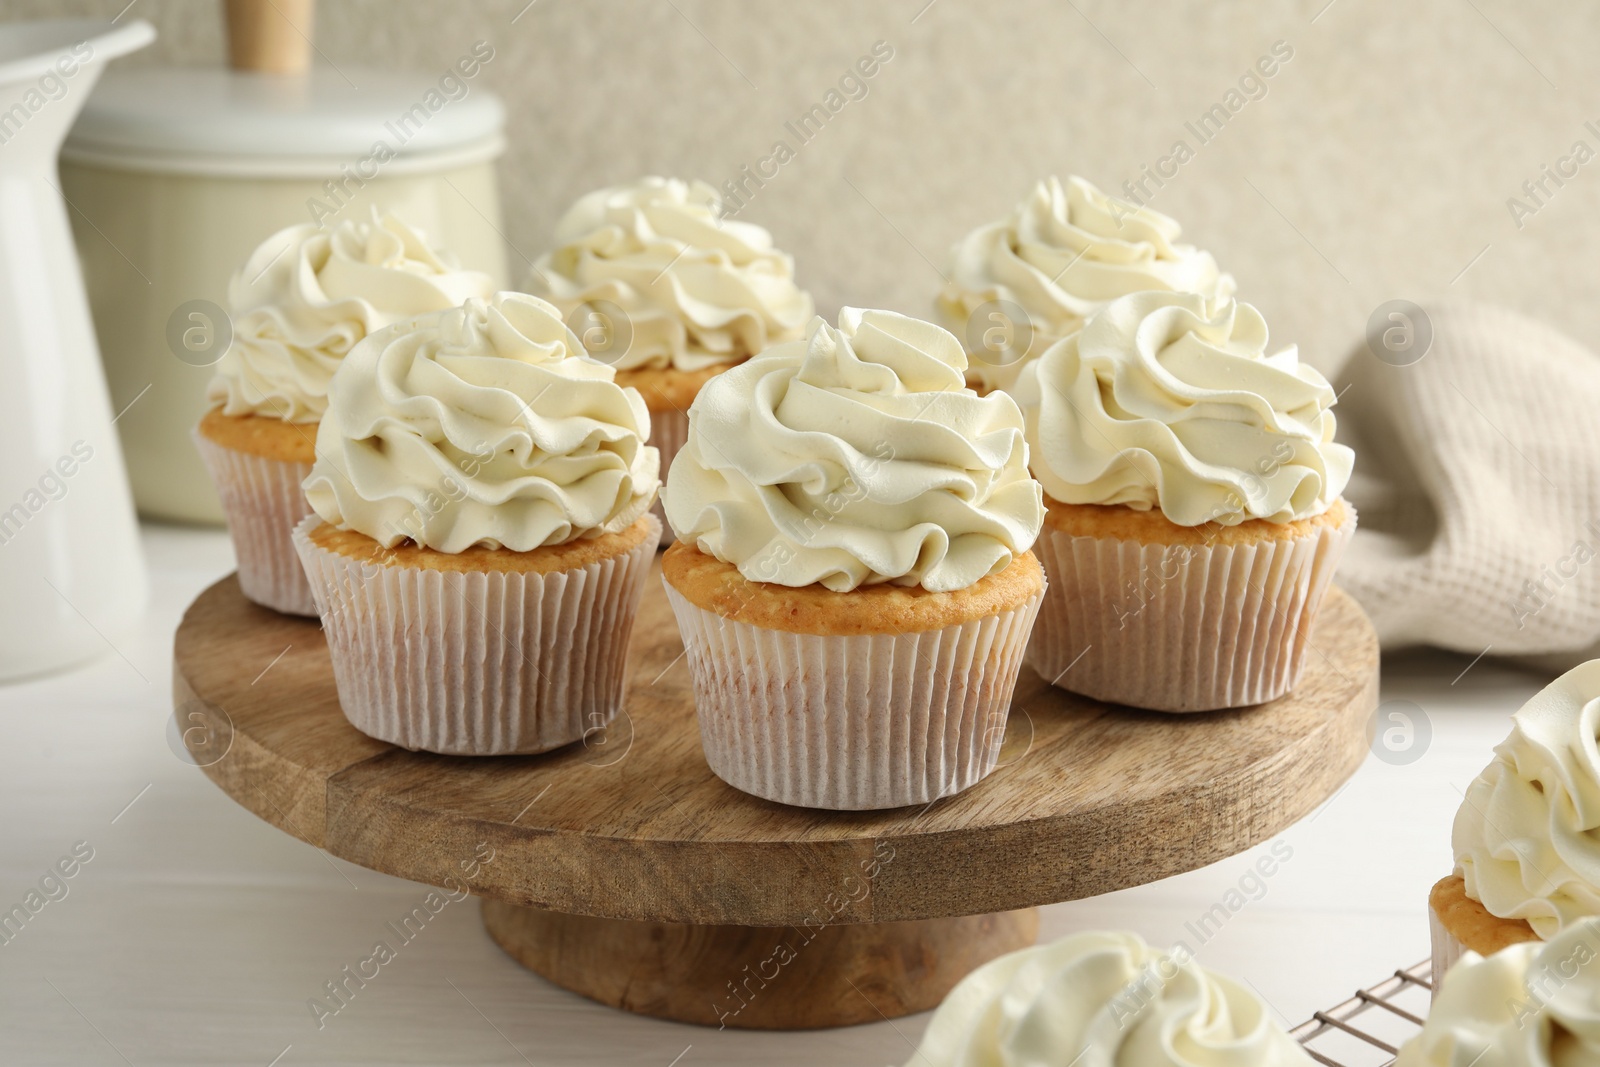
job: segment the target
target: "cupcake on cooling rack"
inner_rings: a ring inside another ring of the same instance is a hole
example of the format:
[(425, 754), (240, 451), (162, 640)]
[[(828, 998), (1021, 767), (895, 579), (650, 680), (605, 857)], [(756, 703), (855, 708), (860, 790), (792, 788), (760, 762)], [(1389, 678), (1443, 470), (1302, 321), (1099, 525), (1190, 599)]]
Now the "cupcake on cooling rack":
[(1600, 660), (1594, 659), (1557, 678), (1513, 715), (1511, 735), (1495, 749), (1494, 759), (1468, 787), (1451, 831), (1457, 871), (1434, 886), (1429, 901), (1435, 975), (1440, 975), (1468, 950), (1486, 956), (1514, 943), (1551, 939), (1568, 924), (1600, 915)]
[(777, 343), (798, 338), (813, 314), (812, 297), (794, 283), (792, 258), (774, 247), (771, 235), (758, 225), (719, 217), (720, 197), (707, 183), (649, 177), (630, 184), (597, 190), (580, 198), (556, 225), (556, 248), (540, 258), (530, 276), (529, 289), (558, 306), (593, 356), (617, 368), (619, 384), (639, 389), (650, 411), (654, 444), (661, 452), (665, 474), (688, 432), (687, 411), (708, 379)]
[(333, 379), (306, 494), (315, 511), (293, 533), (327, 636), (341, 707), (357, 729), (408, 749), (467, 755), (541, 752), (572, 742), (611, 721), (623, 698), (627, 644), (661, 527), (650, 511), (658, 486), (658, 452), (645, 444), (649, 419), (638, 391), (616, 385), (612, 368), (588, 358), (553, 306), (526, 295), (505, 293), (378, 331), (356, 346)]
[(1484, 956), (1468, 950), (1448, 973), (1434, 971), (1434, 998), (1421, 1032), (1401, 1046), (1393, 1067), (1593, 1067), (1600, 1064), (1600, 920), (1585, 917), (1561, 929), (1548, 940), (1514, 944)]
[(228, 292), (234, 339), (217, 365), (208, 393), (213, 407), (200, 422), (193, 438), (218, 490), (234, 544), (242, 593), (255, 602), (290, 614), (313, 615), (317, 612), (289, 534), (309, 511), (300, 486), (312, 467), (318, 422), (325, 411), (330, 379), (344, 357), (366, 335), (401, 319), (456, 306), (470, 297), (487, 297), (494, 287), (486, 274), (462, 270), (428, 246), (422, 235), (390, 215), (373, 213), (369, 219), (347, 221), (330, 230), (306, 223), (278, 231), (260, 245), (233, 278)]
[(1354, 464), (1352, 451), (1334, 441), (1333, 391), (1322, 374), (1300, 362), (1293, 346), (1269, 354), (1266, 322), (1249, 304), (1153, 290), (1107, 304), (1079, 333), (1053, 346), (1019, 381), (1016, 393), (1026, 415), (1031, 468), (1044, 487), (1048, 514), (1038, 550), (1051, 584), (1028, 655), (1030, 664), (1052, 684), (1101, 700), (1162, 711), (1199, 711), (1259, 704), (1289, 692), (1305, 658), (1309, 629), (1356, 523), (1355, 510), (1340, 498)]
[(994, 768), (1023, 650), (1045, 586), (1039, 564), (1029, 552), (1043, 518), (1039, 486), (1027, 473), (1021, 416), (1009, 396), (980, 397), (963, 386), (964, 357), (957, 339), (935, 325), (889, 312), (846, 309), (836, 329), (817, 318), (806, 339), (780, 345), (710, 381), (691, 408), (689, 434), (666, 484), (664, 509), (680, 540), (663, 557), (664, 578), (684, 637), (706, 757), (714, 773), (741, 790), (779, 802), (819, 808), (868, 809), (923, 804), (970, 787)]
[(1311, 1067), (1313, 1058), (1273, 1020), (1266, 1005), (1243, 985), (1199, 966), (1183, 947), (1161, 953), (1132, 933), (1086, 932), (1002, 956), (970, 973), (947, 996), (934, 1015), (908, 1067), (963, 1067), (981, 1064), (1014, 1067), (1048, 1064), (1138, 1065), (1142, 1067), (1186, 1067), (1203, 1064), (1236, 1067)]
[(938, 301), (940, 321), (965, 342), (969, 357), (968, 381), (981, 390), (1011, 389), (1026, 364), (1040, 357), (1052, 344), (1078, 331), (1093, 313), (1113, 299), (1148, 289), (1192, 292), (1212, 298), (1226, 298), (1236, 290), (1232, 276), (1220, 272), (1211, 254), (1179, 242), (1181, 227), (1173, 219), (1153, 210), (1108, 197), (1083, 178), (1041, 180), (1007, 218), (974, 229), (952, 249), (947, 284)]

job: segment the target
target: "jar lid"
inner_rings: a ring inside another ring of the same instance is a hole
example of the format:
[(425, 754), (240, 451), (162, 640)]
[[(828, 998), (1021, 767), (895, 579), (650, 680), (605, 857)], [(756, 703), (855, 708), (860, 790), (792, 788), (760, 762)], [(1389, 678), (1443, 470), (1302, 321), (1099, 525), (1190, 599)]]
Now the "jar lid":
[(477, 81), (480, 62), (464, 56), (460, 68), (443, 71), (436, 77), (399, 75), (350, 67), (318, 67), (304, 75), (276, 75), (211, 68), (147, 67), (109, 70), (86, 103), (62, 150), (63, 159), (127, 169), (243, 176), (324, 177), (347, 165), (365, 175), (436, 170), (494, 158), (503, 150), (504, 107), (499, 98)]

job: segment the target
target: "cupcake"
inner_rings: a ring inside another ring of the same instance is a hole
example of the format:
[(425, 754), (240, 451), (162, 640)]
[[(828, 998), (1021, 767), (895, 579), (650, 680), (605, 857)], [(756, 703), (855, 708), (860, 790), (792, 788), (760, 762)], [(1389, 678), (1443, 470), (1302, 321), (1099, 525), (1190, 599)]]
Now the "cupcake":
[(846, 308), (836, 329), (817, 318), (805, 339), (781, 344), (709, 381), (691, 409), (689, 432), (664, 491), (666, 513), (679, 539), (663, 558), (664, 579), (685, 643), (705, 753), (712, 770), (728, 784), (758, 797), (806, 807), (861, 810), (923, 804), (970, 787), (994, 769), (1022, 653), (1044, 590), (1043, 572), (1029, 550), (1043, 521), (1039, 486), (1027, 473), (1020, 412), (1007, 395), (980, 396), (963, 386), (964, 356), (956, 338), (933, 324), (889, 312)]
[(1084, 179), (1073, 176), (1064, 185), (1056, 176), (1039, 182), (1007, 218), (975, 229), (952, 248), (947, 284), (937, 301), (941, 323), (966, 342), (969, 358), (968, 381), (981, 391), (1012, 388), (1024, 367), (1058, 341), (1077, 332), (1094, 312), (1116, 298), (1147, 290), (1193, 292), (1217, 300), (1235, 292), (1233, 277), (1220, 272), (1211, 254), (1178, 242), (1182, 227), (1166, 215), (1109, 197)]
[(577, 740), (610, 722), (623, 700), (627, 644), (661, 528), (649, 509), (658, 489), (658, 453), (646, 444), (649, 417), (638, 391), (616, 385), (612, 368), (589, 358), (553, 306), (528, 295), (503, 293), (444, 312), (403, 321), (369, 336), (351, 351), (330, 384), (315, 462), (304, 489), (314, 512), (295, 528), (294, 537), (326, 634), (341, 707), (358, 730), (404, 748), (467, 756), (542, 752)]
[(1355, 510), (1340, 498), (1354, 463), (1352, 450), (1334, 442), (1333, 391), (1321, 373), (1299, 361), (1294, 346), (1268, 355), (1266, 324), (1252, 305), (1152, 290), (1107, 304), (1079, 333), (1054, 345), (1018, 380), (1017, 397), (1025, 413), (1032, 471), (1044, 486), (1047, 514), (1039, 548), (1051, 585), (1028, 656), (1030, 665), (1052, 684), (1096, 699), (1161, 711), (1199, 711), (1259, 704), (1289, 692), (1304, 661), (1309, 629), (1356, 522)]
[(908, 1067), (960, 1067), (983, 1064), (998, 1067), (1032, 1067), (1045, 1064), (1134, 1065), (1141, 1067), (1189, 1067), (1202, 1064), (1235, 1067), (1310, 1067), (1316, 1061), (1273, 1019), (1261, 999), (1239, 983), (1197, 965), (1184, 945), (1161, 953), (1130, 932), (1082, 932), (1053, 943), (1006, 954), (971, 972), (949, 993), (932, 1018)]
[(1448, 973), (1434, 971), (1435, 995), (1422, 1030), (1400, 1048), (1393, 1067), (1594, 1067), (1600, 1062), (1600, 920), (1585, 918), (1565, 927), (1549, 940), (1515, 944), (1485, 956), (1469, 950)]
[(629, 184), (594, 191), (580, 198), (556, 225), (556, 249), (538, 259), (527, 287), (557, 305), (595, 357), (616, 367), (620, 384), (640, 390), (652, 415), (653, 439), (667, 472), (688, 431), (687, 411), (708, 379), (775, 344), (799, 338), (813, 313), (812, 297), (794, 283), (792, 257), (774, 248), (770, 233), (758, 225), (719, 218), (720, 195), (706, 183), (651, 177)]
[(212, 406), (195, 431), (194, 441), (217, 489), (235, 547), (241, 591), (252, 601), (289, 614), (313, 615), (317, 612), (289, 534), (309, 512), (300, 485), (311, 470), (318, 423), (326, 408), (330, 379), (342, 360), (366, 335), (403, 318), (457, 306), (469, 297), (487, 297), (493, 289), (488, 275), (459, 269), (427, 245), (422, 236), (392, 216), (374, 213), (368, 221), (345, 221), (330, 231), (308, 223), (283, 229), (262, 242), (230, 282), (229, 299), (233, 338), (218, 364), (207, 395)]
[(1600, 915), (1600, 688), (1600, 660), (1590, 660), (1553, 681), (1513, 714), (1511, 735), (1496, 748), (1493, 760), (1468, 787), (1451, 830), (1456, 872), (1435, 885), (1429, 900), (1435, 975), (1440, 975), (1468, 950), (1486, 956), (1514, 943), (1550, 939), (1571, 923)]

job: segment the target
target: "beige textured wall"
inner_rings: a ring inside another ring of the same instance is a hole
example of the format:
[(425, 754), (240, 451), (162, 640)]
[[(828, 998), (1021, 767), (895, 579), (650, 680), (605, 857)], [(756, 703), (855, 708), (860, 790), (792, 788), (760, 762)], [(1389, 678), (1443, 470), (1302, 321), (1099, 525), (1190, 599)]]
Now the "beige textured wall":
[[(1455, 295), (1497, 301), (1539, 316), (1585, 340), (1598, 334), (1600, 305), (1590, 292), (1600, 219), (1600, 161), (1586, 165), (1518, 230), (1505, 201), (1581, 138), (1596, 150), (1600, 100), (1600, 6), (1545, 0), (1341, 0), (1111, 3), (1106, 0), (897, 0), (889, 2), (754, 0), (484, 0), (322, 0), (317, 43), (331, 62), (413, 68), (430, 79), (478, 38), (497, 48), (485, 77), (509, 104), (511, 149), (501, 166), (513, 263), (537, 256), (563, 206), (588, 188), (650, 172), (705, 177), (717, 183), (767, 154), (786, 122), (817, 101), (876, 40), (892, 43), (896, 57), (755, 199), (744, 216), (772, 228), (827, 315), (845, 302), (927, 313), (948, 245), (969, 227), (1005, 211), (1040, 174), (1078, 172), (1113, 190), (1167, 153), (1184, 130), (1280, 38), (1295, 56), (1153, 199), (1239, 278), (1241, 295), (1262, 307), (1278, 341), (1297, 341), (1311, 361), (1332, 370), (1357, 346), (1370, 311), (1387, 299)], [(129, 15), (151, 19), (162, 37), (138, 62), (214, 63), (221, 55), (220, 5), (202, 0), (138, 0)], [(127, 0), (0, 0), (4, 19), (65, 12), (115, 15)]]

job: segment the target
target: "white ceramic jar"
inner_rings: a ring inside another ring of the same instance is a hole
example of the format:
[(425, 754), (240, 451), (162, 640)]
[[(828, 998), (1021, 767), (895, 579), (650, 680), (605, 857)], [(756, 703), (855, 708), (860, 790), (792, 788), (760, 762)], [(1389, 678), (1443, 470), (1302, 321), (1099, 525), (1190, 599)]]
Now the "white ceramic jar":
[(302, 222), (335, 223), (374, 206), (392, 211), (458, 257), (463, 266), (487, 272), (503, 287), (508, 279), (494, 161), (503, 150), (504, 106), (483, 84), (483, 68), (493, 62), (493, 48), (480, 42), (434, 76), (406, 76), (355, 69), (317, 68), (305, 75), (273, 75), (208, 68), (147, 68), (110, 72), (95, 91), (62, 151), (61, 172), (114, 407), (124, 411), (118, 425), (137, 507), (149, 518), (221, 523), (221, 509), (188, 434), (207, 409), (205, 394), (227, 325), (207, 322), (207, 304), (224, 311), (229, 278), (261, 240), (284, 226)]

